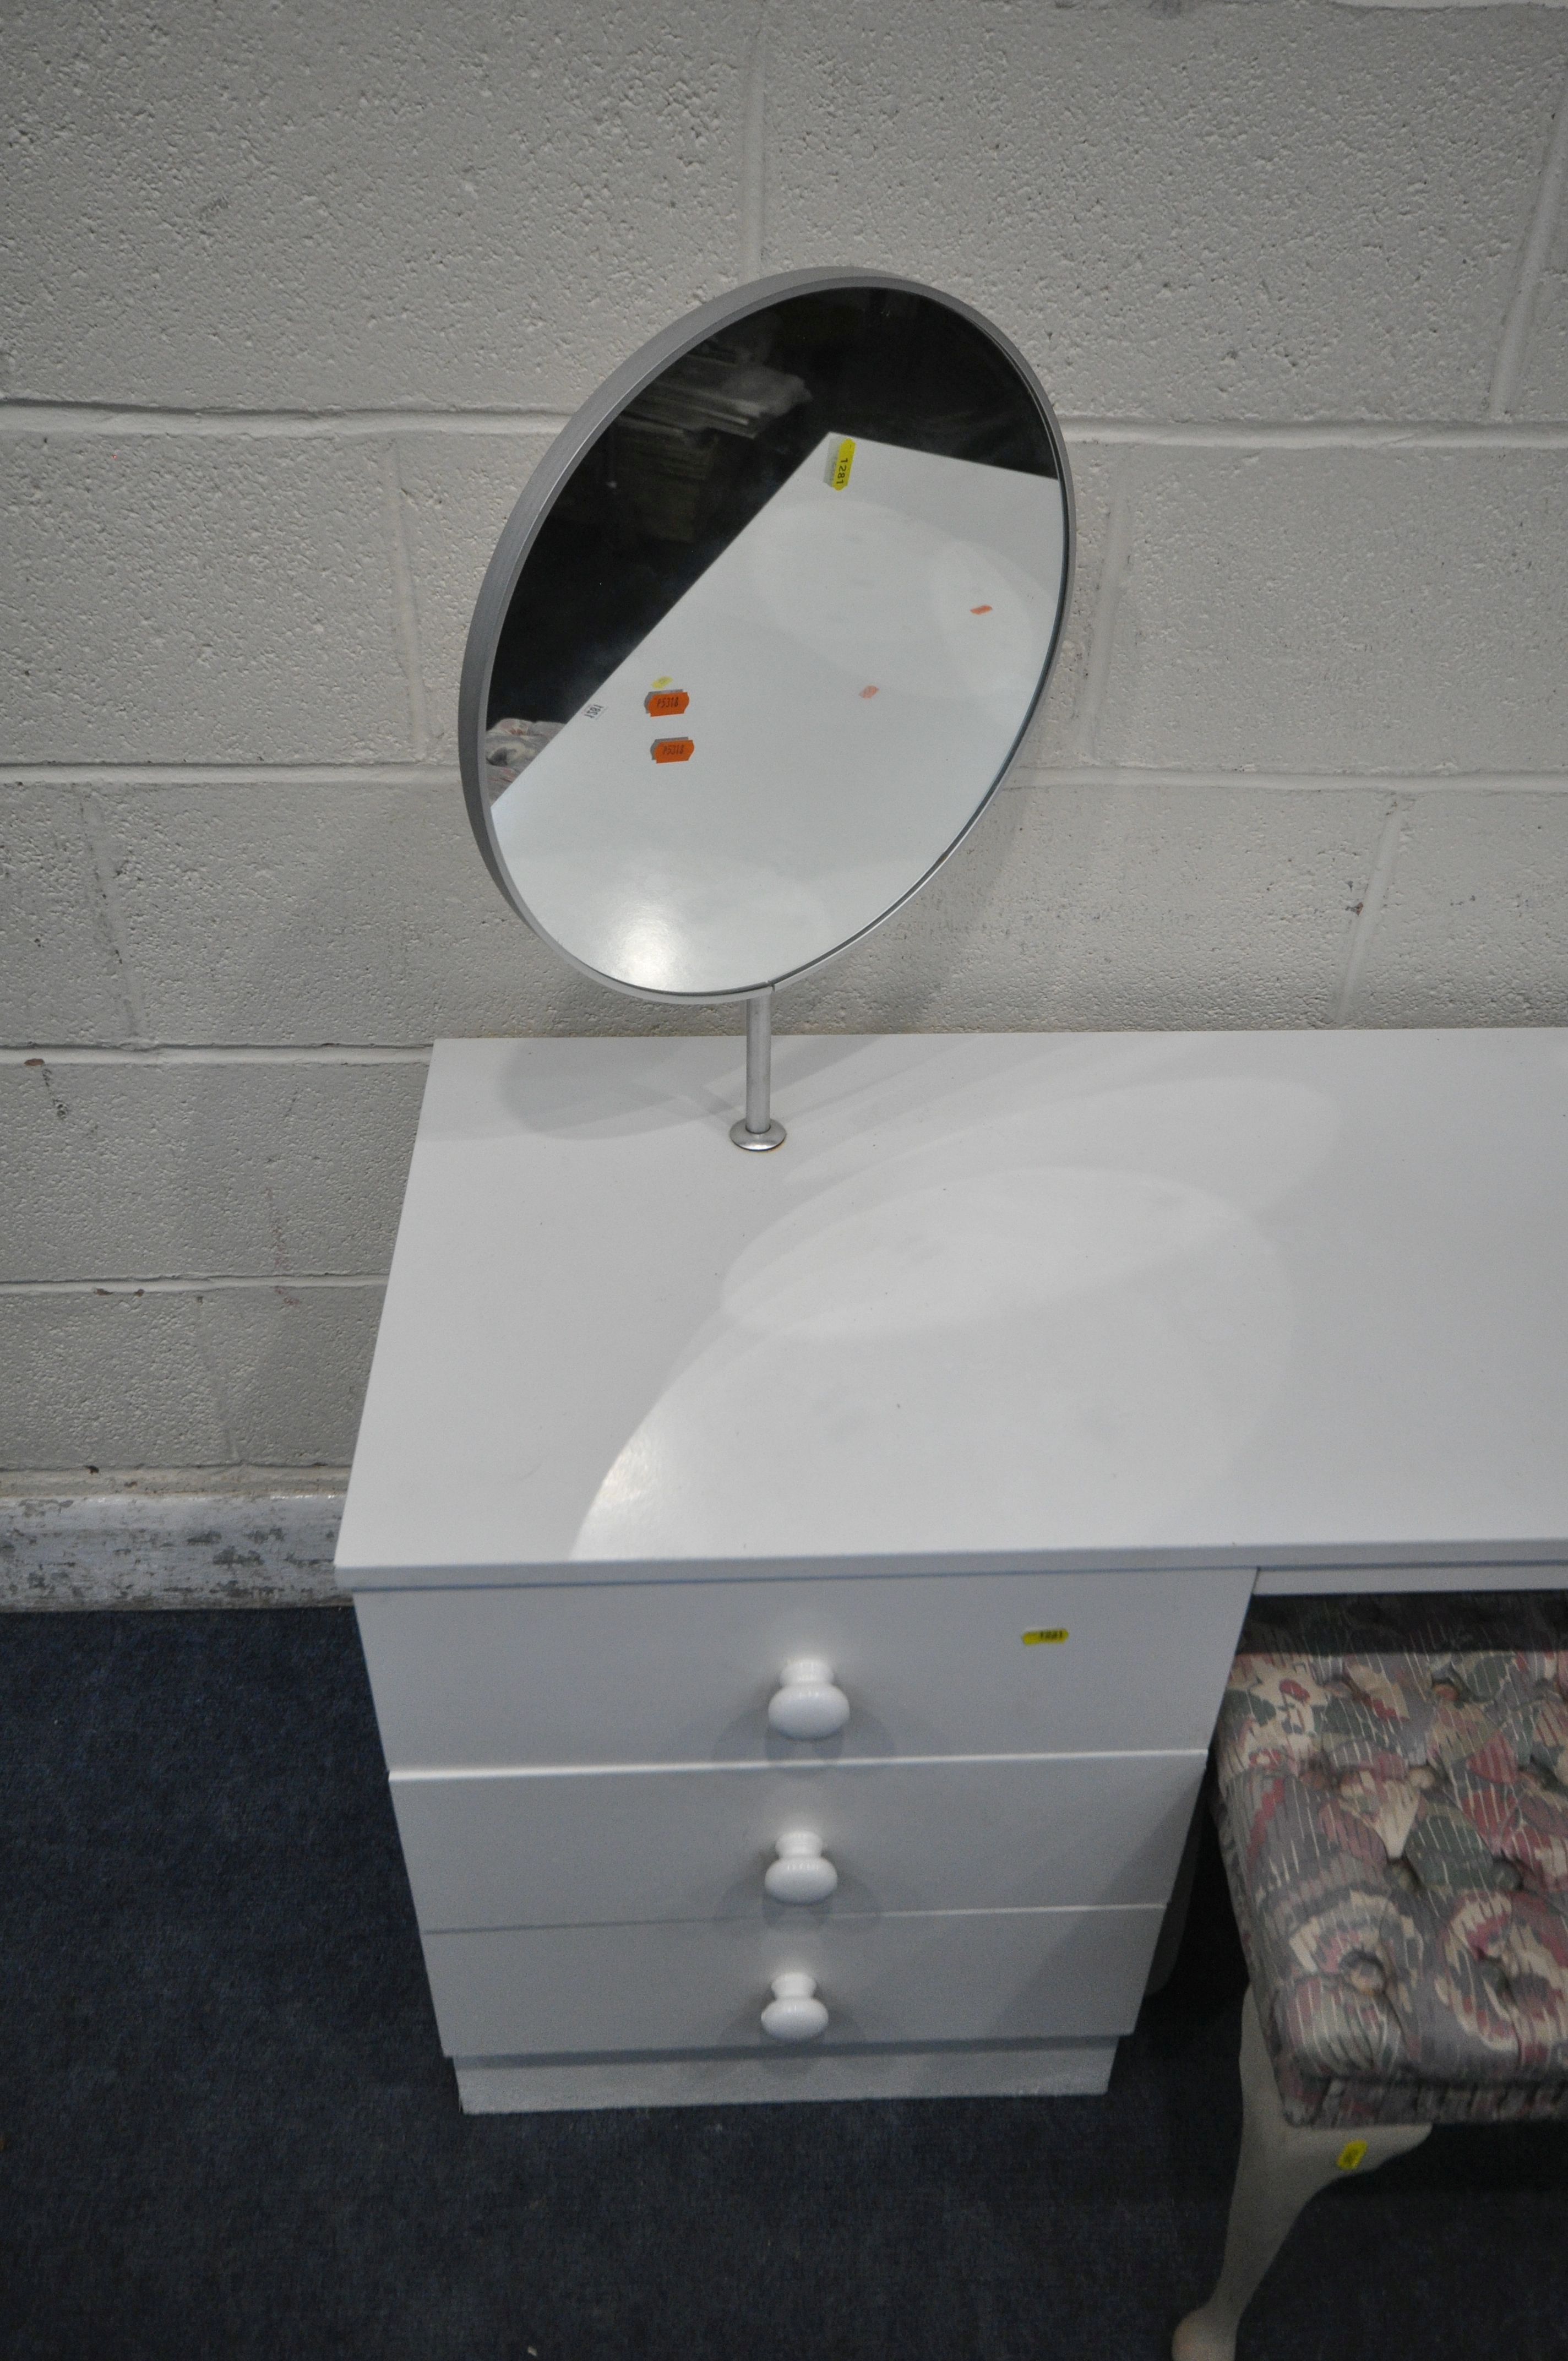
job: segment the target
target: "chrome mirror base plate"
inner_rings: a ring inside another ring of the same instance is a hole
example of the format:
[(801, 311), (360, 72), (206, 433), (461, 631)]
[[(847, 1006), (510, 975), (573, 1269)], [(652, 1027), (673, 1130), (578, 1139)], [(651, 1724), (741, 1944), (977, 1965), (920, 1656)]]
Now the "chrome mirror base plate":
[(749, 1130), (744, 1120), (739, 1120), (730, 1126), (729, 1139), (739, 1148), (752, 1151), (766, 1151), (781, 1147), (786, 1137), (785, 1128), (774, 1118), (763, 1132)]

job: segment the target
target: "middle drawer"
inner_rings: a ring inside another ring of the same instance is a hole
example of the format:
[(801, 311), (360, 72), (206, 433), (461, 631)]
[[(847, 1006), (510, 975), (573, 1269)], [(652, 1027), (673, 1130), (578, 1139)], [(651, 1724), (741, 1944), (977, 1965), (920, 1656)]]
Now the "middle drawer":
[[(1152, 1753), (464, 1774), (394, 1773), (391, 1790), (420, 1925), (423, 1931), (748, 1917), (778, 1921), (911, 1911), (1162, 1904), (1168, 1899), (1206, 1758), (1196, 1752)], [(815, 1837), (839, 1881), (828, 1900), (806, 1905), (772, 1900), (763, 1883), (783, 1838)]]

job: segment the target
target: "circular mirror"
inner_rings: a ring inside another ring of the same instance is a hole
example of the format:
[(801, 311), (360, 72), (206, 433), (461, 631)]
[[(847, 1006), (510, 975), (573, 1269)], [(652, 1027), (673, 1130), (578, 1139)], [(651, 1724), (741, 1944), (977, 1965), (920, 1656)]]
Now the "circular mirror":
[(699, 309), (630, 359), (571, 421), (529, 483), (491, 560), (470, 630), (462, 684), (459, 742), (469, 815), (492, 874), (518, 910), (570, 961), (612, 987), (651, 998), (717, 1000), (757, 994), (815, 966), (874, 927), (920, 886), (970, 828), (1006, 769), (1042, 694), (1066, 616), (1072, 562), (1072, 500), (1062, 440), (1046, 397), (1023, 357), (972, 310), (929, 289), (870, 274), (819, 271), (761, 282)]

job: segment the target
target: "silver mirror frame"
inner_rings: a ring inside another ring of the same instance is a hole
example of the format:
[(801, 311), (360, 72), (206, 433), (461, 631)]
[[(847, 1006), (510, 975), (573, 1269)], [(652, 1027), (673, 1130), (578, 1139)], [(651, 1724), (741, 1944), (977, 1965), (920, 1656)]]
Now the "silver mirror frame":
[(916, 895), (966, 839), (1004, 779), (1036, 712), (1055, 667), (1069, 611), (1076, 555), (1074, 498), (1064, 438), (1048, 399), (1025, 357), (982, 315), (961, 301), (919, 282), (872, 271), (821, 269), (784, 273), (751, 283), (699, 306), (651, 340), (611, 375), (565, 424), (531, 476), (499, 540), (476, 602), (466, 647), (458, 708), (459, 763), (468, 816), (487, 866), (505, 898), (535, 933), (571, 967), (608, 989), (644, 1001), (714, 1005), (760, 997), (756, 985), (725, 993), (661, 993), (631, 986), (590, 966), (556, 941), (530, 911), (500, 856), (483, 780), (481, 752), (495, 655), (519, 579), (543, 522), (583, 456), (629, 404), (674, 361), (728, 327), (787, 298), (809, 292), (866, 289), (908, 293), (936, 302), (966, 321), (1004, 356), (1036, 406), (1058, 468), (1064, 505), (1063, 584), (1054, 632), (1032, 701), (1003, 764), (963, 828), (935, 862), (874, 921), (765, 987), (768, 992), (815, 972), (873, 932)]

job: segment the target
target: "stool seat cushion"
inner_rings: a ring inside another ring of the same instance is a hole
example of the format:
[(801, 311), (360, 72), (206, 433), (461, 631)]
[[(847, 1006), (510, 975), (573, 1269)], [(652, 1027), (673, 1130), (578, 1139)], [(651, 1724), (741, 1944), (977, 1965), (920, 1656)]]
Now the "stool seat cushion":
[(1256, 2004), (1288, 2118), (1299, 2125), (1362, 2125), (1568, 2116), (1568, 1653), (1490, 1652), (1395, 1654), (1241, 1653), (1234, 1662), (1219, 1724), (1217, 1820)]

